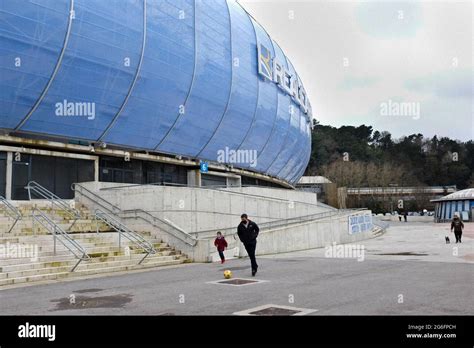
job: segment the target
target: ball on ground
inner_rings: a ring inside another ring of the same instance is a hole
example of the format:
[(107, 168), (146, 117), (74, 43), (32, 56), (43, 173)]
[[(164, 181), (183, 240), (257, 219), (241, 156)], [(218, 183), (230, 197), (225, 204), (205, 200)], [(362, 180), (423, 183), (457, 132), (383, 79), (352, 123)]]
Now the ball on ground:
[(225, 270), (224, 273), (224, 278), (226, 279), (230, 279), (232, 276), (232, 272), (229, 270)]

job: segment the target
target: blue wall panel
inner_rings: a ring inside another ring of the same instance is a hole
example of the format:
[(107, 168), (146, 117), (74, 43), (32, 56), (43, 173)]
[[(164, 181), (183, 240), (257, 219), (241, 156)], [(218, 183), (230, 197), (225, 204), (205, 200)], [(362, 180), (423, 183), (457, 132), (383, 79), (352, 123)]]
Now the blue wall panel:
[(226, 146), (230, 150), (236, 150), (244, 139), (251, 126), (257, 102), (258, 84), (258, 79), (255, 73), (257, 68), (256, 42), (254, 29), (250, 19), (241, 6), (234, 1), (228, 1), (231, 21), (232, 49), (233, 64), (232, 87), (231, 97), (224, 116), (214, 135), (210, 141), (198, 156), (205, 159), (215, 159), (218, 151), (225, 150)]
[(104, 141), (116, 144), (125, 144), (139, 148), (154, 149), (171, 128), (178, 117), (180, 110), (179, 106), (184, 104), (191, 85), (194, 68), (194, 0), (147, 0), (146, 41), (142, 65), (137, 82), (126, 105), (114, 125), (107, 134)]
[(299, 179), (304, 172), (307, 166), (309, 159), (310, 153), (309, 149), (310, 137), (310, 128), (309, 124), (306, 119), (306, 116), (302, 113), (303, 119), (301, 122), (301, 131), (302, 137), (300, 141), (301, 142), (300, 146), (300, 150), (297, 155), (297, 162), (293, 169), (286, 175), (286, 180), (290, 182), (294, 182), (295, 180)]
[[(274, 123), (271, 135), (261, 152), (259, 154), (257, 161), (257, 170), (265, 172), (271, 164), (279, 155), (285, 142), (286, 135), (289, 129), (290, 123), (290, 107), (291, 99), (281, 88), (277, 88), (278, 93), (277, 106), (277, 112), (276, 119)], [(286, 62), (286, 58), (282, 50), (276, 43), (272, 41), (276, 59), (283, 64), (287, 70), (288, 66)]]
[[(275, 84), (270, 81), (266, 80), (262, 77), (258, 76), (259, 85), (258, 88), (258, 102), (256, 112), (250, 129), (245, 139), (239, 147), (240, 150), (256, 152), (257, 156), (260, 154), (269, 138), (277, 115), (277, 88)], [(259, 24), (252, 20), (254, 26), (257, 39), (257, 42), (264, 44), (271, 52), (272, 56), (274, 55), (273, 48), (271, 41), (264, 29)], [(252, 168), (254, 164), (245, 164), (242, 167)]]
[(1, 0), (0, 5), (0, 122), (0, 128), (14, 129), (28, 113), (33, 106), (47, 84), (56, 65), (65, 37), (69, 20), (68, 16), (70, 7), (70, 0), (52, 0), (35, 3), (24, 0), (13, 1)]
[(306, 166), (307, 142), (308, 137), (307, 134), (307, 126), (306, 117), (303, 112), (300, 112), (300, 128), (299, 139), (293, 151), (294, 156), (292, 158), (284, 168), (280, 172), (278, 175), (285, 178), (285, 180), (289, 181), (293, 180), (291, 179), (300, 172), (302, 168), (300, 167)]
[[(290, 160), (294, 155), (294, 149), (297, 144), (299, 137), (300, 129), (299, 131), (300, 123), (300, 110), (298, 106), (291, 100), (289, 107), (290, 115), (290, 126), (285, 138), (284, 142), (283, 147), (279, 154), (275, 160), (267, 170), (267, 172), (275, 176), (277, 176), (282, 169), (287, 165)], [(296, 73), (290, 61), (287, 59), (289, 73), (293, 75)]]
[[(288, 150), (289, 156), (288, 160), (286, 164), (276, 175), (287, 180), (288, 180), (297, 173), (302, 162), (303, 153), (305, 149), (306, 143), (305, 141), (306, 137), (306, 133), (305, 129), (306, 125), (306, 117), (302, 110), (299, 108), (297, 104), (294, 104), (297, 111), (298, 111), (299, 117), (297, 129), (295, 129), (289, 134), (295, 134), (296, 140), (294, 140), (290, 143), (286, 145)], [(290, 61), (288, 59), (288, 63), (292, 72), (294, 76), (296, 72)]]
[[(75, 0), (74, 5), (75, 15), (66, 52), (57, 74), (48, 92), (36, 111), (21, 129), (25, 131), (49, 133), (66, 137), (89, 139), (96, 139), (112, 120), (124, 99), (135, 73), (142, 41), (142, 2), (135, 0), (110, 0), (106, 2), (99, 0)], [(89, 103), (95, 107), (95, 115), (86, 115), (82, 111), (72, 116), (57, 116), (57, 104), (65, 102), (80, 103)], [(124, 57), (131, 57), (131, 67), (124, 66)]]
[(210, 139), (224, 114), (230, 93), (231, 75), (230, 24), (229, 14), (226, 2), (222, 0), (196, 0), (195, 14), (196, 18), (196, 67), (194, 79), (190, 95), (185, 105), (185, 111), (178, 119), (170, 131), (156, 149), (163, 152), (184, 154), (192, 157), (196, 156)]
[(309, 162), (311, 153), (311, 127), (310, 123), (306, 122), (305, 130), (305, 134), (306, 136), (304, 140), (305, 145), (304, 146), (304, 150), (303, 152), (304, 156), (300, 161), (300, 165), (297, 172), (295, 174), (289, 181), (293, 183), (297, 182), (299, 179), (304, 173)]

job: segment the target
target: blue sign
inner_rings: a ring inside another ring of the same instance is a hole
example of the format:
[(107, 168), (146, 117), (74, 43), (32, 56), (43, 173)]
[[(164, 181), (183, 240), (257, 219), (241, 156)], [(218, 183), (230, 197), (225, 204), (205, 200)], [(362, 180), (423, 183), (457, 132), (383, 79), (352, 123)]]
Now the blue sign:
[(349, 234), (353, 234), (363, 232), (367, 232), (372, 230), (373, 228), (372, 215), (369, 213), (367, 213), (363, 215), (353, 215), (349, 216), (349, 219), (348, 224), (349, 222), (348, 230)]
[(207, 173), (208, 171), (208, 163), (206, 162), (201, 162), (200, 165), (200, 172), (203, 173)]

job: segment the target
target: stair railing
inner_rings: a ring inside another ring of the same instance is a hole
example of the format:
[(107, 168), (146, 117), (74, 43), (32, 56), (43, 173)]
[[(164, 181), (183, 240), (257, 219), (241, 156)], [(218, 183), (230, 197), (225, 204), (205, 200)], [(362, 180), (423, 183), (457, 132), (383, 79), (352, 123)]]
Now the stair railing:
[(35, 222), (41, 225), (49, 232), (53, 235), (54, 239), (54, 254), (56, 254), (56, 246), (58, 241), (71, 252), (78, 261), (73, 267), (70, 272), (74, 272), (74, 271), (81, 262), (86, 260), (90, 260), (90, 256), (88, 255), (86, 250), (79, 242), (74, 239), (65, 231), (54, 221), (52, 219), (39, 209), (35, 207), (32, 212), (33, 228), (34, 231), (35, 225), (34, 227)]
[(54, 206), (65, 212), (73, 221), (67, 230), (70, 230), (77, 220), (81, 218), (81, 215), (79, 211), (71, 207), (67, 201), (59, 197), (38, 183), (34, 181), (30, 181), (25, 188), (28, 190), (28, 194), (29, 200), (32, 200), (34, 196), (39, 197), (48, 201)]
[(106, 224), (113, 229), (118, 233), (118, 238), (119, 248), (121, 248), (121, 238), (123, 237), (127, 239), (134, 244), (145, 251), (145, 255), (138, 264), (140, 264), (151, 254), (155, 254), (156, 251), (152, 244), (142, 237), (141, 234), (130, 229), (111, 214), (105, 212), (99, 209), (95, 209), (94, 219), (101, 221)]
[(14, 219), (14, 221), (7, 233), (10, 233), (13, 229), (17, 223), (18, 221), (22, 219), (22, 215), (18, 209), (2, 196), (0, 194), (0, 204), (3, 204), (5, 214), (9, 217), (13, 219)]

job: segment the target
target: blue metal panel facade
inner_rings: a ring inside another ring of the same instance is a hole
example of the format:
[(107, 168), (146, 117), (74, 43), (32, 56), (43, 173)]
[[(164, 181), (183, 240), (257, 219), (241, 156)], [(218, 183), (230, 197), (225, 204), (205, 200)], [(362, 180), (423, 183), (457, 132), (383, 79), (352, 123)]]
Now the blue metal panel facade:
[[(295, 150), (298, 146), (298, 142), (300, 135), (300, 125), (301, 117), (299, 108), (295, 103), (291, 101), (289, 106), (290, 120), (290, 126), (286, 135), (285, 138), (282, 149), (271, 165), (267, 170), (267, 172), (274, 176), (276, 176), (287, 179), (286, 177), (278, 176), (281, 171), (290, 163), (301, 160), (296, 155)], [(293, 66), (287, 58), (287, 63), (288, 69), (292, 75), (296, 74)]]
[(0, 6), (0, 128), (70, 140), (101, 141), (127, 149), (139, 149), (179, 155), (219, 162), (219, 152), (226, 149), (254, 151), (257, 155), (255, 163), (231, 163), (235, 166), (271, 175), (294, 183), (303, 173), (309, 159), (311, 143), (308, 116), (292, 97), (274, 82), (258, 73), (257, 46), (262, 43), (292, 75), (297, 73), (278, 45), (274, 43), (264, 29), (233, 0), (2, 0)]
[(255, 32), (251, 20), (241, 6), (234, 1), (227, 1), (230, 15), (232, 46), (232, 73), (231, 96), (224, 115), (213, 136), (198, 156), (211, 160), (216, 158), (216, 153), (226, 147), (236, 150), (244, 140), (251, 127), (257, 105), (258, 87), (258, 81), (255, 74), (257, 70), (257, 56), (255, 52), (256, 42)]
[(0, 1), (0, 127), (8, 129), (14, 129), (30, 111), (46, 86), (51, 77), (58, 60), (59, 55), (64, 42), (69, 20), (68, 15), (70, 5), (69, 0), (51, 0), (43, 2), (42, 6), (25, 1)]
[(162, 140), (173, 125), (180, 113), (180, 105), (184, 105), (192, 83), (194, 73), (195, 27), (194, 2), (190, 0), (146, 0), (146, 36), (142, 66), (139, 73), (139, 77), (127, 103), (114, 124), (104, 138), (105, 142), (116, 144), (124, 144), (137, 148), (154, 149)]
[[(251, 151), (256, 151), (257, 155), (261, 152), (269, 138), (276, 118), (277, 110), (277, 89), (276, 85), (267, 81), (262, 76), (257, 76), (258, 82), (257, 105), (251, 126), (244, 140), (241, 144), (238, 150)], [(257, 42), (262, 43), (271, 50), (273, 56), (274, 54), (271, 41), (268, 35), (261, 26), (252, 19), (252, 23), (254, 27)], [(249, 168), (251, 164), (244, 164), (241, 166)]]
[[(281, 150), (290, 125), (290, 109), (291, 99), (281, 88), (277, 88), (277, 107), (276, 118), (272, 128), (271, 135), (264, 147), (259, 154), (257, 162), (257, 170), (265, 172), (273, 161), (277, 158)], [(276, 58), (283, 63), (285, 68), (288, 69), (286, 58), (281, 49), (273, 40), (272, 45)]]

